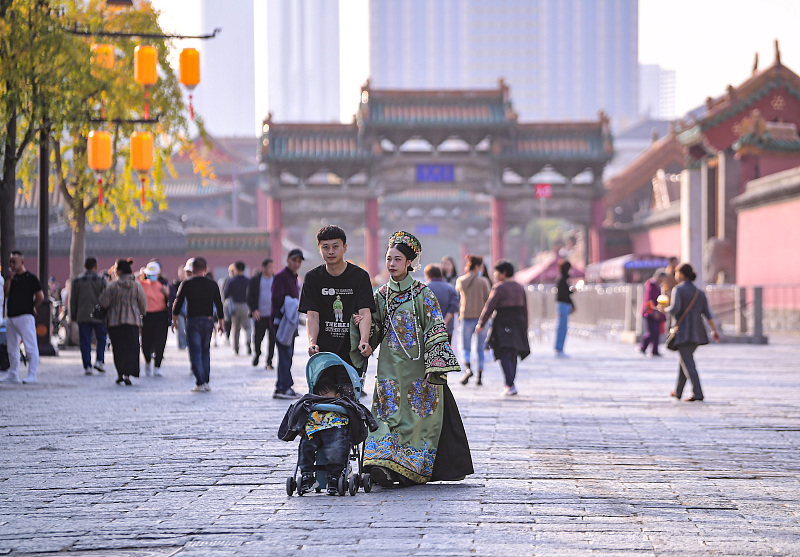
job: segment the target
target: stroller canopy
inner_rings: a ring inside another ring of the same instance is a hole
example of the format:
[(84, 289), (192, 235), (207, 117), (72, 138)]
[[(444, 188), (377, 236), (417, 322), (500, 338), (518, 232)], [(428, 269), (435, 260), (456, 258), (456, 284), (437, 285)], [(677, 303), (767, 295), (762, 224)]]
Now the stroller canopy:
[[(348, 364), (337, 355), (329, 352), (321, 352), (311, 356), (308, 361), (306, 368), (306, 377), (309, 388), (309, 392), (313, 393), (316, 383), (325, 371), (335, 367), (339, 367), (345, 371), (348, 379), (347, 383), (352, 386), (355, 400), (359, 400), (362, 388), (361, 379), (355, 368)], [(329, 408), (323, 408), (330, 406), (332, 407), (336, 405), (319, 404), (314, 406), (315, 409), (322, 410), (343, 411), (343, 407)], [(342, 377), (343, 373), (338, 375)]]

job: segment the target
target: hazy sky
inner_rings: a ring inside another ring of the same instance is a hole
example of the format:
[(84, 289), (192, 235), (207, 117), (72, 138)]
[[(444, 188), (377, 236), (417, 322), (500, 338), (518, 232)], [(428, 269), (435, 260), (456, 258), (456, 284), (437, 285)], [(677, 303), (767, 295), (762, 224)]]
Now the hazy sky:
[[(706, 97), (723, 95), (727, 84), (738, 85), (750, 76), (755, 53), (759, 52), (759, 68), (765, 68), (774, 62), (774, 40), (779, 39), (782, 63), (796, 72), (800, 72), (800, 0), (639, 0), (639, 62), (646, 64), (656, 64), (676, 71), (676, 109), (680, 115), (703, 103)], [(368, 46), (368, 0), (340, 0), (341, 98), (341, 119), (349, 122), (358, 104), (360, 87), (369, 75)], [(199, 20), (193, 0), (153, 0), (154, 5), (162, 11), (162, 20), (166, 28), (186, 33), (208, 32), (212, 29), (199, 30)], [(242, 2), (252, 0), (219, 0)]]

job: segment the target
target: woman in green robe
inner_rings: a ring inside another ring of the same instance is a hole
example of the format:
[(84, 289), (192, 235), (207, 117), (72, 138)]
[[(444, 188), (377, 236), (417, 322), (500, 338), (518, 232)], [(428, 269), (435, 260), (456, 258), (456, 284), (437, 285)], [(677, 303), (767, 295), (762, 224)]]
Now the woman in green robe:
[(380, 426), (371, 434), (365, 445), (364, 466), (376, 484), (387, 487), (397, 482), (402, 486), (425, 483), (429, 481), (460, 480), (474, 471), (464, 428), (453, 396), (447, 385), (446, 373), (461, 370), (449, 342), (440, 307), (432, 291), (409, 274), (421, 252), (421, 245), (413, 235), (400, 230), (391, 237), (386, 256), (386, 266), (391, 279), (375, 293), (377, 310), (372, 315), (372, 347), (380, 346), (372, 411)]

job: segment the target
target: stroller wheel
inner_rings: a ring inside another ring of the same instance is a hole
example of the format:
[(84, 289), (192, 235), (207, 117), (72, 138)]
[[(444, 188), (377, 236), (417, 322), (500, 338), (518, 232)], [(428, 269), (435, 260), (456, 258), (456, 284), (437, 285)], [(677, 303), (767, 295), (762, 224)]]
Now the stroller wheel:
[(346, 479), (344, 475), (340, 475), (338, 481), (338, 493), (340, 496), (344, 496), (346, 492), (347, 486)]
[(351, 496), (355, 496), (358, 490), (358, 482), (356, 477), (351, 477), (349, 480), (348, 485), (348, 489), (349, 493)]
[(372, 482), (371, 477), (369, 473), (365, 473), (363, 476), (362, 481), (362, 485), (365, 493), (370, 493), (372, 486)]
[[(293, 493), (297, 487), (297, 483), (295, 478), (293, 477), (289, 477), (286, 481), (286, 491), (288, 496), (292, 496)], [(301, 495), (299, 492), (298, 490), (298, 494)]]

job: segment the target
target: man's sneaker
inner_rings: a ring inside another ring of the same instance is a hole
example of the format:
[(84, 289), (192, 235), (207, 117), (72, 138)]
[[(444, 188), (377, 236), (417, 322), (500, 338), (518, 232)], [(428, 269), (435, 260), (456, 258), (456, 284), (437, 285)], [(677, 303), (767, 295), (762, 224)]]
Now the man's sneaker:
[(88, 376), (94, 375), (93, 374), (92, 367), (90, 366), (86, 366), (84, 369), (84, 374)]
[(268, 362), (265, 369), (268, 370), (274, 370), (272, 363)]
[(107, 370), (105, 370), (104, 362), (102, 361), (99, 361), (95, 362), (94, 367), (98, 372), (103, 373)]
[(204, 383), (206, 384), (203, 384), (203, 389), (205, 392), (209, 392), (211, 391), (210, 386), (208, 383)]
[(13, 374), (9, 373), (7, 377), (0, 379), (0, 382), (6, 383), (17, 384), (21, 383), (21, 381), (18, 375), (19, 374)]
[(196, 393), (200, 393), (205, 392), (205, 390), (204, 385), (194, 385), (196, 386), (192, 388), (191, 392)]
[(145, 372), (146, 376), (150, 376), (152, 371), (152, 361), (150, 362), (146, 362), (145, 365)]
[(319, 487), (314, 475), (303, 475), (301, 479), (300, 485), (298, 488), (298, 494), (301, 495), (308, 493), (315, 489)]
[(159, 367), (154, 367), (153, 374), (156, 377), (162, 377), (163, 375)]
[(23, 381), (24, 384), (34, 384), (38, 383), (36, 376), (34, 376), (28, 375)]
[(301, 397), (291, 387), (282, 391), (276, 389), (273, 394), (273, 398), (286, 399), (293, 399)]
[(517, 390), (516, 390), (515, 386), (511, 385), (513, 386), (506, 386), (504, 389), (503, 395), (506, 396), (513, 396), (518, 394)]

